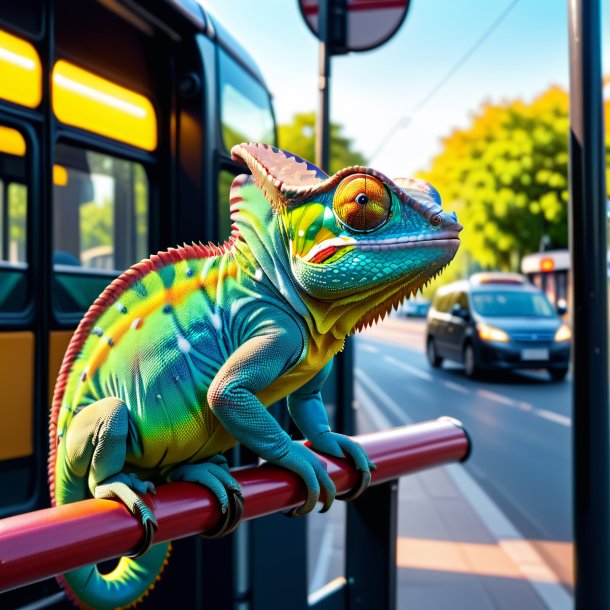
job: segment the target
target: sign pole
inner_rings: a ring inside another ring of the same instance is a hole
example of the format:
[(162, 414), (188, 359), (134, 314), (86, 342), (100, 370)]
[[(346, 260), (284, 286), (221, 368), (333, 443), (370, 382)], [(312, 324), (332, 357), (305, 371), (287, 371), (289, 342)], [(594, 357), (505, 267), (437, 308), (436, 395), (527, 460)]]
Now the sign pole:
[(329, 174), (329, 96), (331, 69), (330, 33), (332, 0), (320, 0), (318, 17), (319, 37), (319, 101), (316, 131), (316, 165)]
[(604, 138), (601, 65), (600, 0), (569, 0), (570, 92), (570, 238), (573, 275), (573, 439), (575, 591), (575, 609), (610, 608), (609, 555), (609, 414), (607, 274), (606, 205)]

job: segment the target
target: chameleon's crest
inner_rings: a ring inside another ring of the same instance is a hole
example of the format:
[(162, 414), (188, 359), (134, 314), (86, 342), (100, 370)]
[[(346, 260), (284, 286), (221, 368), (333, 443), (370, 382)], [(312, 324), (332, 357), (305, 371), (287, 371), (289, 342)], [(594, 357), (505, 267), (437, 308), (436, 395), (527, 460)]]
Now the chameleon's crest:
[(420, 181), (405, 179), (392, 180), (377, 170), (362, 166), (352, 166), (341, 170), (330, 177), (314, 165), (291, 153), (263, 144), (253, 143), (245, 144), (233, 146), (231, 153), (233, 160), (243, 163), (250, 169), (257, 184), (275, 209), (299, 204), (305, 200), (330, 191), (340, 184), (343, 179), (355, 174), (364, 174), (372, 176), (384, 183), (402, 201), (419, 213), (430, 219), (442, 211), (439, 193), (429, 184), (430, 190), (422, 186)]
[(289, 200), (294, 199), (296, 195), (324, 182), (329, 177), (325, 173), (314, 165), (297, 156), (277, 148), (262, 144), (252, 143), (234, 146), (231, 152), (233, 159), (246, 165), (252, 173), (257, 186), (261, 189), (274, 208), (277, 209), (290, 204)]

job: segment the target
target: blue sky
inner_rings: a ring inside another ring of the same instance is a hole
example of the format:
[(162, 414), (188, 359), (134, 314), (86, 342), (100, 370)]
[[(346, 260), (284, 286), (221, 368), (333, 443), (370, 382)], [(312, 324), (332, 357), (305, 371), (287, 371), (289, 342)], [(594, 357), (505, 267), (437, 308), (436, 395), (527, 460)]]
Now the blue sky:
[[(369, 161), (371, 166), (393, 177), (408, 176), (428, 166), (434, 154), (440, 150), (440, 139), (454, 128), (467, 125), (471, 114), (486, 100), (499, 101), (518, 97), (529, 101), (552, 84), (568, 86), (567, 0), (520, 0), (500, 25), (461, 68), (419, 112), (412, 114), (412, 109), (449, 71), (455, 63), (513, 0), (412, 0), (406, 20), (393, 39), (377, 50), (337, 57), (332, 59), (331, 118), (345, 126), (345, 132), (364, 155), (369, 157), (402, 117), (410, 117), (408, 128), (396, 128), (386, 147)], [(203, 4), (236, 36), (258, 63), (273, 94), (278, 122), (288, 122), (294, 113), (315, 110), (317, 105), (318, 44), (301, 18), (297, 0), (201, 0)], [(602, 37), (604, 42), (603, 59), (606, 74), (610, 72), (610, 5), (603, 1)]]

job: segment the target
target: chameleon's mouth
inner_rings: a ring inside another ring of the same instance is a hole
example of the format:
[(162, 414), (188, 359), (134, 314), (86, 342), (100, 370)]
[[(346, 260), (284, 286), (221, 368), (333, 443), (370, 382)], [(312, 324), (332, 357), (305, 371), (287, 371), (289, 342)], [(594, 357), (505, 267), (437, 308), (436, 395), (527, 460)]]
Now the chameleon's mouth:
[(349, 247), (364, 251), (380, 251), (403, 250), (412, 248), (433, 247), (457, 247), (459, 243), (458, 232), (454, 231), (445, 231), (426, 234), (414, 235), (383, 239), (370, 240), (341, 237), (328, 239), (313, 247), (301, 260), (306, 263), (321, 264), (330, 258), (341, 248)]

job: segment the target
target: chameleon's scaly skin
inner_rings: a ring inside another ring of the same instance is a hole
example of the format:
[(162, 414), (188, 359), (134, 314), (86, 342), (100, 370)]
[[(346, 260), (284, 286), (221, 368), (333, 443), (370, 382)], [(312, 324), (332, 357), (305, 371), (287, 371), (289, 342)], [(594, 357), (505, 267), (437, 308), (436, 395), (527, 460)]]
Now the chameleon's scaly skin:
[[(313, 453), (291, 440), (264, 408), (287, 395), (290, 415), (315, 449), (341, 458), (348, 454), (364, 474), (372, 467), (362, 449), (346, 437), (331, 432), (319, 392), (336, 353), (341, 350), (346, 336), (377, 319), (439, 272), (455, 256), (460, 228), (454, 215), (441, 211), (439, 194), (426, 182), (410, 180), (393, 181), (366, 167), (347, 168), (330, 178), (314, 166), (288, 153), (261, 144), (235, 146), (232, 156), (247, 165), (254, 175), (237, 177), (230, 193), (234, 235), (223, 247), (194, 245), (168, 250), (136, 265), (111, 284), (90, 309), (76, 331), (63, 362), (55, 391), (51, 425), (50, 485), (54, 503), (61, 504), (92, 496), (118, 498), (147, 525), (155, 519), (138, 495), (155, 489), (151, 480), (191, 480), (210, 487), (226, 510), (228, 490), (239, 490), (220, 454), (239, 441), (267, 460), (294, 470), (306, 481), (309, 499), (299, 512), (304, 514), (314, 507), (322, 488), (327, 510), (335, 495), (334, 485)], [(94, 565), (66, 574), (61, 581), (81, 607), (108, 608), (130, 605), (148, 591), (164, 564), (168, 545), (157, 545), (138, 559), (124, 559), (113, 573), (102, 576)]]

